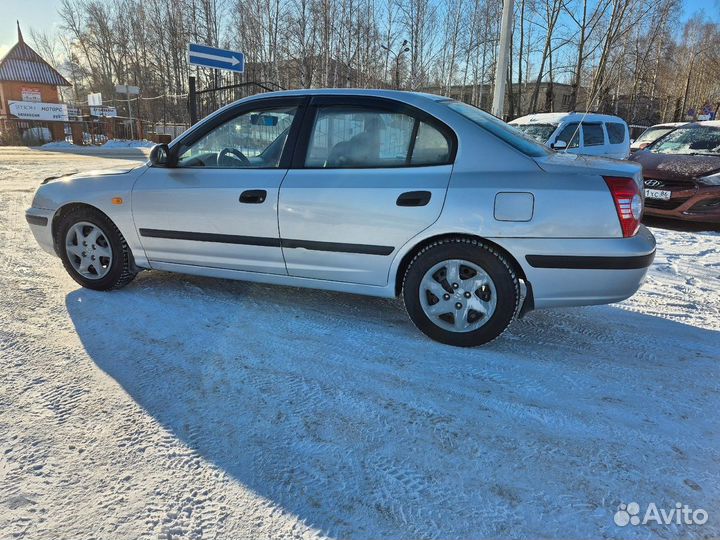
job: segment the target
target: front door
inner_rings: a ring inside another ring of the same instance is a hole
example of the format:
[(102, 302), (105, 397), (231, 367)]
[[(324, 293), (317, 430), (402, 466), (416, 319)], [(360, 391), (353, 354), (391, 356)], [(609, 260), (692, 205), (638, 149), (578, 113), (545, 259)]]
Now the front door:
[(132, 208), (136, 227), (150, 263), (157, 262), (223, 268), (248, 271), (285, 274), (286, 270), (280, 245), (277, 217), (278, 191), (288, 167), (289, 152), (285, 151), (299, 110), (299, 100), (271, 101), (262, 99), (261, 104), (248, 104), (235, 111), (209, 123), (208, 127), (178, 143), (176, 151), (177, 161), (170, 167), (151, 167), (136, 181), (132, 196)]
[(393, 100), (338, 96), (318, 96), (313, 99), (299, 137), (292, 168), (282, 183), (279, 201), (279, 227), (288, 273), (293, 276), (375, 285), (387, 285), (389, 270), (395, 251), (420, 232), (434, 223), (440, 215), (451, 174), (456, 142), (455, 134), (444, 124), (420, 111)]

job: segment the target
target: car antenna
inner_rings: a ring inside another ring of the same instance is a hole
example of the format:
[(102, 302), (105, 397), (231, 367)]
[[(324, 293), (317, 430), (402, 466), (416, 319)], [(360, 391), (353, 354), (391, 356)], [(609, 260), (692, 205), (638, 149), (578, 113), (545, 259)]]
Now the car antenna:
[[(586, 117), (590, 112), (590, 108), (591, 104), (594, 100), (595, 95), (594, 93), (586, 103), (585, 111), (579, 121), (576, 128), (569, 140), (567, 146), (563, 149), (563, 153), (567, 153), (568, 150), (572, 141), (578, 133), (580, 129), (581, 125), (584, 121)], [(600, 89), (598, 88), (596, 92)]]

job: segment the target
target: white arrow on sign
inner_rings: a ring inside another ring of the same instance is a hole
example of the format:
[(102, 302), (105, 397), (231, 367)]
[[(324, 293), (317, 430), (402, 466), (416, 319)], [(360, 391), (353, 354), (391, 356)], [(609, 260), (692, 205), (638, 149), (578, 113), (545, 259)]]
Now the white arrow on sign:
[(234, 56), (228, 58), (228, 57), (199, 52), (194, 51), (190, 51), (189, 54), (191, 56), (228, 63), (234, 66), (241, 62)]

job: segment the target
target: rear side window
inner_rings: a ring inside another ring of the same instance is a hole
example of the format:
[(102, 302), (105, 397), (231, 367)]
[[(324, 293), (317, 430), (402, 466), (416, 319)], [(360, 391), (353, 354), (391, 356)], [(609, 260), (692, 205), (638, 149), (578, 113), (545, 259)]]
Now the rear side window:
[(354, 106), (326, 106), (318, 109), (306, 156), (305, 167), (312, 168), (375, 168), (446, 164), (450, 158), (450, 143), (445, 136), (434, 127), (407, 114), (389, 112), (383, 109)]
[(555, 142), (559, 141), (563, 141), (567, 144), (566, 148), (578, 148), (579, 144), (579, 139), (580, 133), (579, 124), (575, 122), (576, 123), (570, 123), (564, 126), (563, 128), (556, 138)]
[(411, 165), (430, 165), (448, 163), (450, 152), (450, 145), (448, 140), (442, 133), (432, 126), (424, 122), (420, 121), (410, 161)]
[(625, 134), (626, 132), (625, 125), (620, 123), (614, 122), (607, 122), (606, 126), (609, 142), (611, 144), (621, 144), (625, 142)]
[(602, 127), (602, 124), (593, 124), (583, 123), (583, 144), (585, 147), (590, 146), (596, 146), (604, 144), (604, 135)]

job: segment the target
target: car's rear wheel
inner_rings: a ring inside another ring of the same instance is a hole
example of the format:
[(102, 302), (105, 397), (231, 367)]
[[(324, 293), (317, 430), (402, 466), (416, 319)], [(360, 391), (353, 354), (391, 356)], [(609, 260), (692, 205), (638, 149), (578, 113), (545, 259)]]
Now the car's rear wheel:
[(134, 267), (131, 253), (123, 236), (111, 220), (100, 211), (87, 207), (78, 207), (60, 216), (55, 239), (57, 248), (66, 270), (75, 281), (84, 287), (97, 290), (109, 290), (123, 287), (133, 279), (137, 273)]
[(414, 323), (421, 331), (434, 340), (451, 345), (469, 347), (484, 344), (498, 337), (508, 326), (516, 313), (520, 297), (518, 278), (505, 257), (492, 248), (474, 239), (462, 238), (452, 238), (435, 242), (419, 252), (408, 265), (403, 284), (403, 296), (407, 312)]

